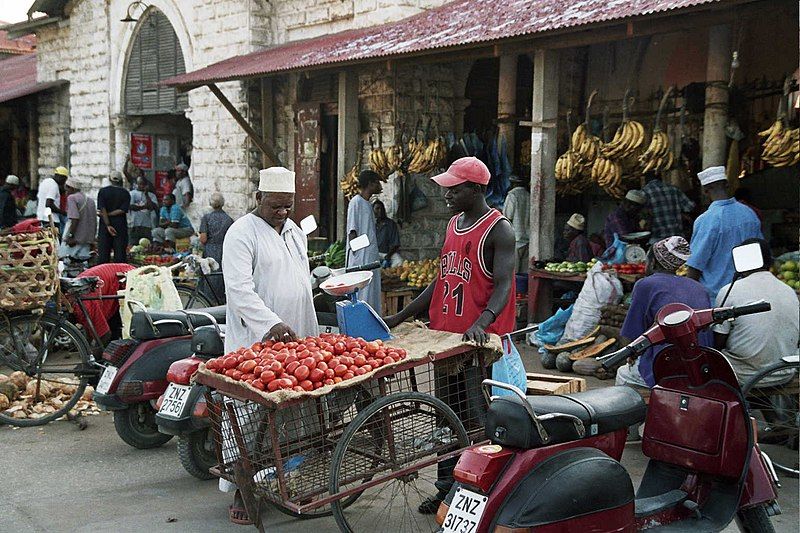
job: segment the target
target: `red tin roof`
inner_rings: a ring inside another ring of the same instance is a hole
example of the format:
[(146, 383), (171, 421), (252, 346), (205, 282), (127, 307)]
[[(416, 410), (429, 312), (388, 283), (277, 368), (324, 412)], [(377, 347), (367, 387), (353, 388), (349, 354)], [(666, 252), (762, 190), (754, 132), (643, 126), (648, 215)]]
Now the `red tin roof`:
[[(14, 39), (8, 39), (8, 32), (4, 30), (0, 30), (0, 54), (24, 54), (33, 52), (36, 48), (36, 35), (27, 35)], [(0, 28), (8, 24), (6, 22), (0, 21)]]
[(6, 102), (24, 96), (32, 94), (66, 83), (62, 81), (57, 81), (42, 83), (37, 83), (36, 63), (37, 59), (35, 54), (25, 54), (0, 61), (0, 103)]

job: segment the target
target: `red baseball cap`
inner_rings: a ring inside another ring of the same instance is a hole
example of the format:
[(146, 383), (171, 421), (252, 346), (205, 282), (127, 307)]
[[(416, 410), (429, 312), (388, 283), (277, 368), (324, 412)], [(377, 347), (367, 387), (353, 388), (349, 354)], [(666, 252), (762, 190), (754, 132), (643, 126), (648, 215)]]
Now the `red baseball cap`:
[(475, 157), (470, 156), (461, 158), (452, 163), (446, 172), (430, 178), (439, 185), (447, 188), (456, 186), (466, 182), (470, 182), (482, 185), (486, 185), (490, 182), (491, 175), (489, 170), (484, 163)]

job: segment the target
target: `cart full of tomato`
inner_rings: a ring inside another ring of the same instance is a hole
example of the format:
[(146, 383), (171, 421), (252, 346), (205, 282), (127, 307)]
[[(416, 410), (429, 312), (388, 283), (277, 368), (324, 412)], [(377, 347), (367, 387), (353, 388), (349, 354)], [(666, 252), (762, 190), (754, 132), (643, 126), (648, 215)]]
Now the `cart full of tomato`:
[(643, 263), (624, 263), (622, 264), (604, 265), (604, 270), (613, 269), (619, 274), (628, 274), (641, 275), (645, 274), (646, 269), (646, 265)]
[(377, 368), (395, 363), (407, 357), (404, 349), (387, 346), (379, 340), (369, 342), (362, 339), (336, 334), (322, 334), (317, 337), (307, 337), (295, 342), (258, 342), (249, 347), (243, 347), (224, 356), (206, 361), (206, 369), (226, 376), (234, 380), (248, 383), (257, 389), (268, 392), (283, 390), (292, 390), (297, 392), (312, 391), (328, 385), (334, 385), (372, 371)]

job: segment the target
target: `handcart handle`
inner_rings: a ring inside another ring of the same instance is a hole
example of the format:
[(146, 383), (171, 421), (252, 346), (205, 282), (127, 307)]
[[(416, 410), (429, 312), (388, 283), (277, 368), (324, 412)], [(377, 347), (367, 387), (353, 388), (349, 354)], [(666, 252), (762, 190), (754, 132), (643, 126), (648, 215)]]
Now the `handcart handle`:
[(539, 323), (534, 325), (531, 325), (509, 333), (503, 336), (508, 338), (510, 342), (513, 338), (517, 337), (538, 331), (539, 327)]

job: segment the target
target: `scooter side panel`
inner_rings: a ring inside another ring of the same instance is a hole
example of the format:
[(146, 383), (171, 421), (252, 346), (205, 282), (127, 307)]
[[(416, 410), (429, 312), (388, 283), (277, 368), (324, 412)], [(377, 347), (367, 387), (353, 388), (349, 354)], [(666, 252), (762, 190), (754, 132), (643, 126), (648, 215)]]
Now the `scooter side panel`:
[(623, 507), (599, 512), (579, 517), (566, 521), (535, 527), (535, 533), (632, 533), (637, 531), (634, 519), (634, 504), (632, 503)]
[(747, 476), (746, 476), (744, 489), (739, 503), (740, 507), (748, 507), (777, 500), (777, 494), (773, 483), (764, 464), (759, 452), (758, 446), (756, 444), (752, 449)]
[(155, 400), (163, 393), (167, 386), (166, 374), (171, 364), (192, 354), (192, 345), (190, 336), (144, 341), (127, 360), (119, 370), (114, 384), (110, 392), (116, 392), (123, 382), (142, 381), (144, 392), (141, 396), (121, 398), (128, 403)]

